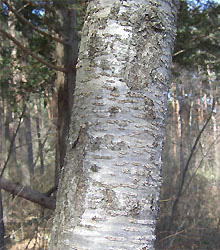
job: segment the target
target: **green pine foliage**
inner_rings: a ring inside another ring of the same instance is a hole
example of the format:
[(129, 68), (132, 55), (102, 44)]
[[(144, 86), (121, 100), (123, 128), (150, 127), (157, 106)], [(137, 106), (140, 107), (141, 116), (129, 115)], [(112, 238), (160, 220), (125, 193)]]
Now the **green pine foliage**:
[(178, 19), (178, 29), (175, 52), (174, 61), (175, 62), (187, 68), (197, 68), (199, 65), (203, 67), (209, 64), (212, 69), (219, 72), (220, 62), (219, 60), (220, 56), (220, 32), (219, 28), (220, 24), (220, 5), (214, 2), (208, 1), (204, 3), (200, 2), (190, 1), (192, 2), (181, 1), (180, 5), (180, 9)]

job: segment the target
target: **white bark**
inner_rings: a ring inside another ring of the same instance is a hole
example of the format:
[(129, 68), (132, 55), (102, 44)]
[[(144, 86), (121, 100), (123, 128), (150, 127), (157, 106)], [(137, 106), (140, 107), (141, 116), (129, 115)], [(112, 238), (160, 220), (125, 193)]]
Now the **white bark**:
[(158, 207), (159, 192), (161, 181), (160, 175), (161, 169), (161, 155), (164, 133), (164, 120), (166, 112), (166, 103), (172, 51), (175, 33), (176, 6), (170, 1), (160, 1), (156, 2), (144, 0), (123, 1), (117, 0), (94, 0), (89, 3), (86, 20), (84, 25), (80, 50), (71, 127), (68, 144), (68, 149), (65, 166), (63, 170), (58, 194), (57, 207), (50, 250), (63, 249), (91, 250), (130, 249), (152, 249), (155, 238), (155, 226)]

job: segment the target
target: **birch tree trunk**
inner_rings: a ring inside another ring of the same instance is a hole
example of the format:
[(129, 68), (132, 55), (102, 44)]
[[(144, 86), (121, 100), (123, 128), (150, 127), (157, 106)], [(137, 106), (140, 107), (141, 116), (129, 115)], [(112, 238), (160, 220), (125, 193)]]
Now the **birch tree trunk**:
[(167, 92), (169, 85), (170, 69), (175, 33), (175, 25), (177, 6), (171, 1), (160, 1), (156, 2), (144, 0), (123, 1), (117, 0), (95, 0), (89, 2), (86, 19), (83, 30), (78, 64), (71, 125), (67, 148), (67, 153), (64, 167), (62, 171), (57, 200), (57, 205), (50, 250), (73, 249), (81, 250), (140, 249), (154, 249), (155, 229), (161, 179), (161, 155), (164, 133)]

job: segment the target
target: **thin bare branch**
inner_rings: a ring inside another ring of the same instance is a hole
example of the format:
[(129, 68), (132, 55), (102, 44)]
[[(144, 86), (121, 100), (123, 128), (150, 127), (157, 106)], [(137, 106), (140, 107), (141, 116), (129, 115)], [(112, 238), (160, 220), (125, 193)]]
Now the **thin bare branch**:
[(34, 30), (41, 34), (42, 35), (62, 44), (69, 45), (70, 45), (69, 43), (63, 40), (53, 36), (37, 28), (30, 22), (25, 18), (16, 12), (16, 11), (7, 1), (3, 0), (2, 1), (8, 8), (11, 12), (23, 22), (28, 25)]
[(34, 53), (29, 49), (28, 48), (23, 46), (20, 42), (8, 33), (0, 27), (0, 33), (1, 33), (6, 37), (12, 41), (21, 49), (22, 49), (22, 51), (29, 55), (30, 55), (34, 58), (39, 62), (45, 65), (51, 69), (65, 73), (69, 72), (67, 70), (67, 69), (60, 67), (56, 65), (54, 65), (50, 63), (49, 63), (45, 60)]
[(0, 187), (10, 193), (16, 195), (25, 199), (31, 201), (40, 205), (44, 207), (49, 209), (54, 210), (56, 205), (55, 202), (55, 198), (51, 197), (49, 197), (35, 190), (34, 190), (27, 186), (24, 186), (20, 184), (13, 182), (4, 178), (0, 178)]
[(190, 163), (196, 149), (202, 135), (209, 122), (211, 119), (215, 106), (215, 99), (213, 99), (212, 107), (211, 112), (208, 118), (197, 136), (193, 146), (191, 150), (190, 154), (184, 167), (182, 173), (181, 181), (180, 182), (180, 186), (177, 194), (173, 204), (172, 209), (169, 225), (169, 229), (171, 229), (173, 221), (173, 218), (176, 211), (177, 206), (179, 202), (180, 197), (181, 197), (183, 192), (183, 188), (185, 181), (186, 174), (188, 170), (189, 166)]
[(182, 192), (182, 196), (185, 193), (193, 179), (199, 169), (202, 165), (203, 162), (206, 157), (210, 152), (211, 149), (213, 149), (213, 147), (218, 139), (219, 139), (220, 135), (218, 135), (215, 139), (209, 146), (207, 152), (205, 153), (200, 161), (200, 162), (195, 170), (191, 176), (189, 181), (188, 182), (185, 186), (185, 188)]

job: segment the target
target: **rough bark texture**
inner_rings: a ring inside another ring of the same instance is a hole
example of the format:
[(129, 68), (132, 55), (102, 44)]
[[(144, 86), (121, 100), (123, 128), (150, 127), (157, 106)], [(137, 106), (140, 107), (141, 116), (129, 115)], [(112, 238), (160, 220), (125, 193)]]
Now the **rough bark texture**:
[(61, 32), (62, 34), (61, 38), (63, 39), (68, 38), (68, 44), (63, 44), (57, 43), (56, 50), (57, 64), (67, 69), (67, 71), (65, 74), (61, 72), (57, 72), (56, 88), (57, 94), (57, 112), (58, 116), (57, 121), (57, 132), (56, 155), (56, 161), (55, 182), (57, 185), (60, 177), (60, 171), (64, 164), (64, 160), (66, 152), (66, 141), (68, 134), (71, 117), (71, 113), (73, 101), (73, 92), (75, 85), (75, 67), (78, 55), (78, 46), (77, 23), (77, 13), (75, 9), (71, 7), (75, 2), (75, 0), (68, 0), (60, 5), (60, 0), (54, 3), (60, 17)]
[(130, 249), (154, 249), (155, 226), (158, 207), (159, 191), (161, 183), (161, 154), (164, 135), (164, 120), (166, 112), (166, 103), (172, 51), (175, 34), (176, 6), (172, 1), (160, 1), (156, 2), (144, 0), (123, 1), (117, 0), (94, 0), (89, 3), (82, 36), (77, 75), (72, 118), (65, 166), (62, 173), (58, 195), (57, 207), (50, 250), (63, 249), (91, 250)]

